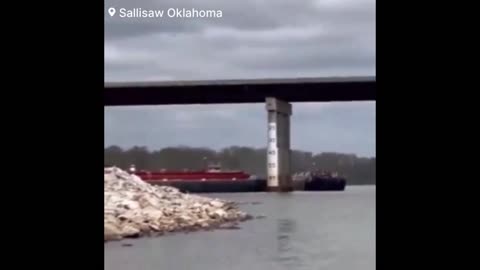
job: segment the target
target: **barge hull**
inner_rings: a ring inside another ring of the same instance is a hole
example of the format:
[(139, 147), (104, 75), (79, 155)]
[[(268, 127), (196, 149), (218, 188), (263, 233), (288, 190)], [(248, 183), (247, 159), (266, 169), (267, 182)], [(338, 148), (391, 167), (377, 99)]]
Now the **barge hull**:
[(227, 193), (250, 192), (262, 192), (266, 190), (266, 180), (260, 180), (251, 180), (233, 181), (229, 180), (225, 181), (220, 180), (216, 181), (208, 180), (210, 181), (167, 181), (169, 182), (161, 181), (147, 181), (151, 184), (156, 185), (160, 185), (171, 186), (177, 188), (182, 192), (195, 193)]
[[(155, 185), (171, 186), (179, 189), (180, 191), (190, 193), (228, 193), (251, 192), (281, 191), (279, 190), (269, 190), (267, 187), (267, 183), (266, 179), (258, 179), (254, 180), (243, 180), (239, 181), (225, 180), (209, 180), (205, 181), (193, 180), (167, 181), (155, 180), (146, 181), (149, 183)], [(294, 190), (299, 191), (344, 191), (346, 183), (343, 179), (313, 179), (315, 180), (305, 182), (295, 181), (294, 186)]]
[(310, 181), (306, 181), (305, 184), (305, 190), (308, 191), (341, 191), (345, 190), (346, 184), (346, 180), (342, 178), (328, 179), (322, 178), (318, 178)]

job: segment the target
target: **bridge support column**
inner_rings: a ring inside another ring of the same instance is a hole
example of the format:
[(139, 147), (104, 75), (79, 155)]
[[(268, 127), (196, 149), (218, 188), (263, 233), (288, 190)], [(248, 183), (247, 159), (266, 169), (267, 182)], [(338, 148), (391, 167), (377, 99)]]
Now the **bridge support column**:
[(292, 108), (291, 104), (273, 97), (266, 97), (266, 107), (268, 114), (268, 135), (267, 158), (267, 191), (273, 191), (288, 192), (293, 190), (293, 185), (290, 167), (290, 158), (291, 154), (290, 145), (290, 117), (292, 113)]

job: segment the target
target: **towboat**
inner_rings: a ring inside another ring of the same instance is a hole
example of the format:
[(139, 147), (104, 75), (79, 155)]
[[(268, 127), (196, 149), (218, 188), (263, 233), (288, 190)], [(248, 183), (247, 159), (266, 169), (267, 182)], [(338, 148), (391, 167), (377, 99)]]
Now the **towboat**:
[(312, 171), (302, 172), (294, 174), (292, 178), (294, 182), (303, 182), (303, 189), (306, 191), (343, 191), (346, 186), (346, 179), (338, 175), (338, 173), (318, 170), (316, 171)]

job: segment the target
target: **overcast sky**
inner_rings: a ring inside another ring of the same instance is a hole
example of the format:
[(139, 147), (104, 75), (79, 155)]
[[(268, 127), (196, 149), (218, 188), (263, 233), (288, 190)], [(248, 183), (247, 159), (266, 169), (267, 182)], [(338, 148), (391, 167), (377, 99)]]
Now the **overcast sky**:
[[(105, 81), (185, 80), (196, 79), (230, 79), (375, 75), (375, 0), (245, 0), (241, 1), (211, 0), (194, 1), (190, 0), (105, 0)], [(122, 146), (145, 145), (153, 149), (168, 146), (183, 145), (212, 147), (217, 149), (231, 145), (243, 145), (261, 147), (266, 146), (266, 114), (263, 103), (240, 105), (207, 105), (105, 108), (105, 145), (116, 144)], [(294, 104), (292, 120), (292, 148), (316, 152), (331, 151), (354, 153), (363, 156), (375, 156), (375, 102), (351, 103), (322, 103)], [(203, 10), (220, 10), (222, 18), (170, 18), (165, 13), (163, 18), (120, 18), (120, 8), (150, 10), (162, 10), (166, 13), (169, 8), (181, 8)], [(117, 11), (113, 18), (107, 12), (109, 7), (115, 7)]]

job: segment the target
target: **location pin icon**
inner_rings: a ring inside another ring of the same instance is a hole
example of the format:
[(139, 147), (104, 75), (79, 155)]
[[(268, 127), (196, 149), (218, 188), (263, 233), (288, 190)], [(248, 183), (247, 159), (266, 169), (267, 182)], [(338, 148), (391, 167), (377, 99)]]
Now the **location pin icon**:
[(114, 16), (116, 12), (115, 8), (112, 7), (108, 9), (108, 11), (111, 17), (113, 17)]

